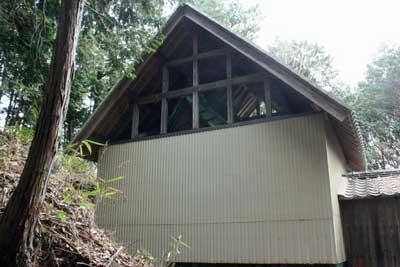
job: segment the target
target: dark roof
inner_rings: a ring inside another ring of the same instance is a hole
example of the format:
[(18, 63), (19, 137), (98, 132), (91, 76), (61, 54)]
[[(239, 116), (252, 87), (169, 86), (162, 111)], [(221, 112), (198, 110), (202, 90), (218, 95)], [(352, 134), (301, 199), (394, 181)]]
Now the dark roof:
[[(365, 170), (366, 166), (364, 147), (356, 121), (351, 110), (331, 96), (302, 77), (269, 55), (264, 51), (251, 42), (239, 36), (223, 26), (205, 14), (190, 5), (185, 4), (179, 7), (172, 15), (163, 28), (162, 32), (167, 40), (184, 20), (188, 20), (204, 29), (232, 48), (245, 56), (263, 69), (295, 90), (318, 106), (329, 115), (340, 142), (343, 148), (346, 159), (350, 167), (354, 170)], [(106, 117), (116, 113), (126, 104), (125, 93), (128, 89), (133, 90), (142, 83), (141, 77), (145, 75), (147, 69), (151, 69), (157, 61), (157, 52), (147, 57), (136, 69), (136, 80), (124, 79), (118, 82), (88, 120), (74, 139), (75, 143), (87, 138), (96, 139), (103, 135), (105, 120)], [(163, 49), (165, 45), (165, 41), (158, 51)]]
[(387, 196), (391, 196), (400, 194), (400, 170), (381, 170), (377, 171), (373, 171), (352, 173), (345, 175), (345, 183), (343, 192), (339, 194), (342, 199), (357, 199), (377, 197)]

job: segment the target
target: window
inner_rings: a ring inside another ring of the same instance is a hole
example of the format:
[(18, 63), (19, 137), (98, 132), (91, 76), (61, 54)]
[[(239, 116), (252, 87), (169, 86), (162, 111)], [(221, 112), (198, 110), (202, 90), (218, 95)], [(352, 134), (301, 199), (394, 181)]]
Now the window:
[(161, 93), (162, 85), (162, 71), (160, 70), (158, 70), (152, 77), (150, 81), (146, 86), (146, 87), (141, 90), (137, 92), (131, 92), (134, 93), (136, 97), (144, 97), (153, 95)]
[(211, 57), (199, 60), (198, 66), (199, 68), (199, 84), (202, 84), (226, 79), (226, 56), (224, 55), (222, 56)]
[(148, 104), (140, 105), (139, 106), (139, 128), (138, 135), (141, 136), (149, 136), (156, 135), (160, 134), (161, 111), (161, 102), (157, 102)]
[(252, 62), (248, 59), (241, 55), (237, 54), (233, 54), (232, 57), (232, 77), (238, 77), (255, 73), (260, 72), (260, 69)]
[[(212, 39), (208, 40), (200, 33), (197, 38), (190, 39), (191, 43), (198, 41), (198, 46), (188, 45), (186, 50), (182, 52), (185, 57), (179, 57), (179, 53), (166, 61), (165, 65), (156, 70), (156, 76), (146, 85), (148, 93), (139, 92), (138, 103), (151, 103), (138, 105), (139, 113), (139, 124), (132, 123), (137, 129), (132, 128), (132, 134), (139, 137), (184, 131), (196, 128), (211, 128), (233, 123), (252, 120), (284, 114), (289, 103), (286, 98), (285, 90), (273, 90), (272, 85), (277, 86), (276, 81), (265, 81), (266, 77), (259, 77), (260, 69), (245, 57), (229, 50), (222, 50), (224, 46), (219, 45), (219, 41)], [(192, 47), (198, 47), (197, 63), (198, 84), (194, 85), (194, 63), (196, 59), (193, 55)], [(198, 114), (194, 114), (193, 107), (198, 107)], [(228, 102), (228, 92), (231, 97), (232, 102)], [(198, 116), (198, 123), (194, 120), (194, 116)], [(190, 47), (191, 53), (187, 54)], [(197, 93), (199, 98), (194, 97)], [(266, 98), (265, 93), (269, 92)]]
[(175, 132), (187, 130), (192, 129), (192, 99), (193, 99), (192, 95), (187, 95), (189, 96), (184, 96), (171, 99), (168, 99), (168, 113), (167, 132)]
[[(192, 33), (181, 35), (172, 49), (166, 48), (160, 52), (162, 65), (158, 61), (154, 63), (154, 68), (144, 74), (149, 76), (139, 80), (137, 88), (128, 92), (135, 102), (131, 112), (120, 119), (119, 125), (124, 126), (115, 130), (116, 139), (148, 136), (185, 131), (198, 128), (205, 129), (265, 118), (308, 112), (317, 112), (312, 107), (309, 100), (278, 79), (273, 78), (257, 65), (245, 56), (235, 51), (199, 27), (194, 27)], [(131, 114), (132, 120), (128, 119)]]
[(169, 77), (169, 86), (168, 90), (173, 91), (178, 89), (182, 89), (187, 87), (191, 87), (193, 84), (193, 64), (192, 62), (188, 62), (176, 66), (172, 66), (168, 67)]
[(221, 49), (225, 47), (224, 44), (220, 42), (217, 38), (209, 34), (203, 30), (200, 30), (198, 33), (198, 52), (200, 53), (207, 52), (212, 50)]
[(258, 82), (256, 83), (251, 83), (241, 84), (234, 86), (232, 94), (233, 99), (234, 121), (243, 121), (265, 117), (267, 110), (267, 105), (265, 102), (265, 97), (264, 82)]
[(180, 41), (178, 41), (178, 46), (171, 52), (169, 49), (166, 53), (168, 54), (168, 58), (171, 60), (176, 59), (193, 56), (192, 55), (193, 51), (192, 44), (192, 36), (186, 34), (182, 40)]
[(219, 88), (213, 90), (199, 93), (199, 128), (209, 127), (213, 127), (226, 124), (227, 122), (227, 103), (226, 88)]

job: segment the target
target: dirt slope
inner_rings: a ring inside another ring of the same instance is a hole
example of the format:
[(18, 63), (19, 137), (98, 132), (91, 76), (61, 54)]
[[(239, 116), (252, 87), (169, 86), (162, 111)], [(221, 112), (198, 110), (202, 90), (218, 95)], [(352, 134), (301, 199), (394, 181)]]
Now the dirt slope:
[[(40, 222), (37, 230), (35, 247), (36, 251), (34, 261), (36, 266), (133, 266), (131, 256), (125, 252), (124, 248), (113, 241), (105, 230), (98, 228), (94, 221), (94, 209), (93, 200), (81, 193), (81, 181), (94, 180), (93, 172), (79, 172), (72, 174), (58, 160), (49, 183), (45, 201), (40, 214)], [(13, 134), (4, 134), (0, 132), (0, 216), (1, 216), (8, 200), (18, 182), (19, 177), (23, 169), (26, 156), (29, 148), (28, 141), (18, 138)]]

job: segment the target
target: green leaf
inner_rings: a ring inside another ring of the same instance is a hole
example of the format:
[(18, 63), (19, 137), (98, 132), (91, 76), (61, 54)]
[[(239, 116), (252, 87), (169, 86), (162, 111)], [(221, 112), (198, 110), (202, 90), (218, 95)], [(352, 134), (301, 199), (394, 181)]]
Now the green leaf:
[(83, 140), (82, 143), (83, 144), (84, 144), (87, 149), (89, 153), (90, 156), (92, 153), (92, 149), (91, 145), (87, 140)]
[(107, 144), (97, 142), (92, 140), (86, 139), (87, 142), (95, 145), (101, 146), (105, 146)]
[(71, 193), (67, 194), (68, 195), (64, 198), (64, 202), (69, 203), (71, 203), (72, 198), (73, 194)]
[(68, 144), (65, 146), (65, 150), (68, 151), (73, 150), (76, 146), (76, 144), (71, 143), (73, 144)]
[(140, 249), (137, 251), (137, 255), (138, 254), (142, 256), (146, 259), (150, 260), (151, 261), (155, 259), (153, 255), (148, 251), (144, 249)]
[(108, 191), (110, 192), (106, 192), (105, 195), (107, 198), (111, 198), (119, 192), (117, 191)]
[(83, 151), (83, 150), (82, 146), (79, 146), (79, 150), (80, 156), (84, 156)]
[(71, 165), (72, 161), (72, 157), (71, 156), (67, 156), (66, 164), (69, 168)]
[(60, 210), (58, 210), (57, 213), (57, 215), (61, 222), (65, 222), (66, 217), (66, 213), (64, 211)]
[(100, 194), (101, 192), (100, 184), (97, 182), (94, 183), (94, 184), (96, 187), (96, 189), (91, 191), (86, 191), (82, 192), (83, 195), (88, 196), (96, 196)]
[(78, 202), (77, 204), (82, 207), (94, 207), (94, 204), (86, 201), (81, 201), (83, 202)]
[(105, 181), (106, 183), (110, 183), (122, 180), (126, 177), (124, 176), (119, 176), (112, 178)]

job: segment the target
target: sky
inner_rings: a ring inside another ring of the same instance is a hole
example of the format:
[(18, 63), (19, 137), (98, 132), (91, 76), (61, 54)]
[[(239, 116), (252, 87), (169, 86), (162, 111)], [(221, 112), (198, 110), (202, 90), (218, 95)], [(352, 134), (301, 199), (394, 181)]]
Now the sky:
[(239, 0), (245, 5), (249, 6), (260, 2), (260, 9), (264, 17), (260, 24), (260, 31), (255, 41), (260, 47), (265, 48), (272, 43), (278, 37), (282, 40), (306, 40), (316, 42), (324, 46), (326, 50), (334, 59), (334, 66), (338, 69), (341, 79), (348, 84), (355, 86), (359, 81), (363, 80), (367, 64), (373, 59), (382, 43), (400, 44), (400, 0), (291, 0)]

